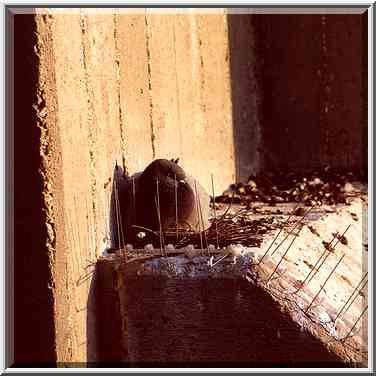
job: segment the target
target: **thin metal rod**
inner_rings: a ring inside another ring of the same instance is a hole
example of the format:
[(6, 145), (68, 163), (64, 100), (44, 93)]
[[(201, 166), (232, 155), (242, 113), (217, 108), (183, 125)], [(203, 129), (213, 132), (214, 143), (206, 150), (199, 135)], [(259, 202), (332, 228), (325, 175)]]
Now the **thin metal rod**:
[(162, 227), (161, 218), (160, 204), (159, 191), (159, 181), (157, 178), (156, 183), (157, 189), (157, 193), (156, 202), (158, 219), (159, 223), (160, 232), (160, 236), (161, 254), (162, 252), (162, 247), (164, 250), (164, 243)]
[(368, 309), (368, 305), (367, 305), (357, 319), (354, 324), (351, 328), (347, 334), (342, 340), (343, 341), (348, 338), (351, 333), (355, 327), (358, 323), (361, 318), (367, 310)]
[(354, 302), (359, 295), (360, 295), (360, 291), (368, 284), (368, 279), (360, 289), (358, 294), (354, 297), (348, 306), (342, 314), (342, 316), (345, 315), (348, 310)]
[(280, 260), (274, 269), (266, 282), (267, 283), (269, 282), (274, 274), (277, 270), (287, 253), (290, 249), (294, 242), (300, 232), (302, 228), (303, 227), (301, 227), (298, 232), (298, 234), (295, 234), (290, 244), (282, 256)]
[(271, 244), (269, 246), (266, 251), (261, 258), (258, 263), (259, 264), (261, 263), (277, 239), (285, 226), (286, 226), (290, 219), (292, 215), (291, 213), (285, 222), (284, 222), (276, 236), (273, 240)]
[(162, 256), (163, 254), (163, 246), (162, 235), (162, 231), (160, 219), (160, 215), (159, 210), (158, 201), (156, 197), (154, 197), (155, 201), (156, 208), (157, 212), (157, 214), (159, 225), (159, 233), (160, 249)]
[[(313, 274), (307, 282), (307, 286), (309, 284), (312, 279), (313, 279), (327, 259), (330, 256), (331, 252), (331, 251), (327, 249), (324, 250), (328, 252), (325, 257), (322, 261), (318, 267), (314, 272)], [(341, 236), (345, 236), (344, 235), (350, 227), (352, 225), (350, 224), (342, 234)], [(339, 242), (339, 239), (333, 246), (331, 249), (333, 251)], [(329, 245), (330, 247), (330, 244), (333, 242), (330, 242)], [(324, 253), (325, 255), (325, 252)]]
[(326, 284), (332, 275), (345, 256), (345, 253), (336, 264), (329, 274), (325, 281), (319, 290), (314, 297), (309, 305), (306, 309), (305, 312), (307, 312), (310, 308), (317, 297), (321, 292), (324, 288)]
[(136, 222), (136, 201), (135, 184), (135, 179), (133, 176), (132, 181), (132, 198), (133, 220), (133, 224), (137, 223)]
[[(352, 293), (344, 304), (339, 311), (336, 316), (334, 320), (335, 321), (337, 320), (343, 311), (343, 313), (344, 315), (353, 303), (359, 294), (359, 293), (365, 286), (368, 282), (367, 280), (365, 283), (359, 290), (359, 288), (367, 276), (368, 275), (368, 271), (362, 278), (361, 280), (355, 288)], [(346, 306), (349, 302), (351, 299), (353, 300), (344, 312), (344, 310)], [(356, 294), (356, 297), (355, 295), (354, 299), (351, 298)], [(358, 294), (357, 294), (356, 293), (358, 290)]]
[[(327, 252), (327, 250), (325, 247), (324, 251), (317, 260), (316, 262), (304, 280), (300, 285), (299, 288), (293, 293), (298, 293), (300, 290), (305, 284), (307, 280), (313, 272), (314, 272), (316, 267), (323, 257)], [(329, 247), (335, 238), (335, 236), (334, 235), (331, 241), (330, 240)], [(320, 266), (320, 268), (317, 269), (316, 273), (317, 273), (319, 269), (320, 269), (323, 264), (323, 262)], [(326, 258), (324, 261), (325, 262)]]
[(277, 250), (285, 241), (295, 229), (303, 220), (309, 212), (313, 209), (315, 205), (312, 206), (312, 207), (308, 209), (302, 217), (293, 227), (287, 234), (284, 239), (283, 239), (281, 243), (280, 242), (276, 248), (275, 248), (271, 254), (272, 257)]
[(213, 206), (214, 210), (215, 224), (216, 238), (216, 242), (217, 250), (219, 247), (218, 228), (216, 213), (215, 197), (214, 182), (214, 177), (212, 173), (211, 175), (212, 190), (213, 198)]
[[(206, 246), (206, 249), (209, 256), (210, 256), (210, 252), (209, 251), (207, 238), (206, 233), (204, 226), (203, 213), (202, 215), (201, 201), (199, 195), (197, 194), (198, 203), (199, 213), (201, 220), (202, 227), (202, 231), (204, 238)], [(195, 184), (196, 186), (196, 182), (195, 180)], [(197, 191), (197, 186), (196, 189)]]
[(159, 236), (159, 232), (157, 232), (145, 227), (137, 225), (132, 225), (132, 227), (142, 229), (152, 233), (156, 236)]
[(213, 267), (224, 259), (228, 256), (229, 256), (230, 253), (227, 254), (223, 256), (215, 262), (212, 266)]
[(174, 175), (175, 183), (175, 191), (174, 189), (175, 197), (175, 211), (176, 229), (176, 242), (178, 242), (178, 231), (179, 233), (178, 224), (178, 206), (177, 189), (177, 185), (176, 174)]
[(199, 229), (199, 233), (200, 239), (201, 251), (203, 248), (203, 244), (201, 228), (201, 223), (200, 216), (199, 205), (198, 201), (199, 201), (198, 197), (197, 188), (196, 179), (194, 183), (195, 185), (195, 194), (196, 206), (198, 217)]
[[(119, 236), (121, 236), (120, 241), (119, 239), (120, 248), (124, 248), (125, 246), (125, 239), (123, 229), (122, 220), (120, 203), (119, 198), (118, 190), (116, 182), (115, 183), (115, 199), (117, 204), (118, 212), (118, 222), (120, 230), (119, 232)], [(123, 247), (121, 247), (121, 242), (122, 240)]]
[(120, 228), (119, 217), (119, 213), (117, 197), (117, 189), (116, 180), (114, 180), (114, 191), (115, 209), (117, 233), (117, 244), (116, 244), (120, 249), (121, 247)]

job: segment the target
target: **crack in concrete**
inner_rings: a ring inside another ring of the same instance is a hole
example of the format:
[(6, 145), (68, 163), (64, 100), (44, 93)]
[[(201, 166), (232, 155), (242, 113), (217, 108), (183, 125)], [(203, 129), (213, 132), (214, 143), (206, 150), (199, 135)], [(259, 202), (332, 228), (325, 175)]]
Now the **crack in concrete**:
[(146, 9), (145, 11), (145, 17), (144, 15), (145, 23), (145, 29), (146, 45), (147, 59), (148, 77), (149, 99), (150, 112), (149, 113), (151, 133), (152, 158), (155, 159), (156, 155), (155, 138), (156, 140), (155, 131), (154, 133), (153, 111), (152, 89), (151, 70), (151, 64), (150, 41), (150, 33), (149, 26), (147, 18)]
[(114, 33), (115, 54), (116, 74), (117, 95), (118, 101), (118, 115), (120, 130), (120, 139), (123, 163), (123, 167), (127, 167), (125, 165), (126, 158), (127, 152), (126, 154), (127, 147), (125, 139), (124, 124), (122, 111), (121, 92), (121, 84), (120, 86), (121, 78), (120, 60), (121, 52), (118, 43), (118, 15), (116, 12), (113, 17)]
[(98, 251), (96, 242), (98, 237), (97, 231), (98, 225), (96, 202), (97, 185), (96, 178), (96, 157), (95, 153), (96, 145), (96, 128), (97, 120), (95, 115), (94, 96), (93, 88), (90, 83), (90, 79), (88, 63), (88, 51), (87, 28), (87, 15), (81, 14), (80, 23), (82, 35), (81, 42), (83, 57), (83, 66), (85, 74), (85, 87), (87, 95), (88, 113), (88, 132), (89, 150), (90, 168), (89, 172), (90, 178), (90, 186), (94, 227), (93, 229), (95, 240), (95, 253), (99, 252)]
[(174, 60), (175, 72), (176, 94), (176, 105), (178, 120), (179, 145), (180, 155), (180, 159), (184, 160), (183, 146), (182, 137), (182, 131), (181, 127), (182, 127), (181, 121), (180, 100), (179, 84), (178, 75), (177, 65), (176, 50), (176, 33), (175, 24), (176, 18), (174, 18), (173, 25), (173, 38)]

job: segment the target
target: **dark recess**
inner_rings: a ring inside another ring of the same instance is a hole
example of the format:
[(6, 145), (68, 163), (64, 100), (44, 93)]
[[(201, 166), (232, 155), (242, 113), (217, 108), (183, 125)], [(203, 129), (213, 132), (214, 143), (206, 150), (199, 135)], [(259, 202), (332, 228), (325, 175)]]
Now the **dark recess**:
[[(262, 141), (258, 150), (261, 158), (259, 168), (266, 171), (285, 170), (300, 172), (315, 169), (319, 170), (327, 165), (339, 169), (367, 172), (367, 12), (360, 14), (237, 14), (229, 15), (229, 33), (234, 130), (237, 171), (255, 157), (253, 133), (256, 124), (251, 112), (257, 109)], [(254, 70), (252, 78), (248, 72)]]
[[(90, 288), (88, 303), (88, 307), (92, 307), (95, 309), (88, 309), (87, 325), (90, 330), (88, 330), (87, 346), (88, 356), (88, 363), (84, 366), (93, 367), (106, 367), (106, 365), (114, 366), (123, 359), (127, 357), (127, 350), (123, 343), (124, 338), (118, 291), (117, 290), (118, 279), (116, 270), (110, 262), (98, 262), (96, 265)], [(95, 311), (94, 326), (92, 325), (93, 319), (91, 316)], [(95, 343), (95, 346), (91, 346), (90, 343)]]
[(13, 97), (14, 115), (14, 224), (14, 250), (14, 277), (8, 269), (8, 278), (14, 278), (14, 366), (42, 366), (53, 365), (56, 361), (54, 319), (54, 303), (52, 290), (50, 285), (52, 281), (48, 253), (46, 246), (47, 237), (46, 228), (46, 215), (43, 209), (43, 183), (39, 171), (41, 164), (41, 159), (39, 151), (40, 141), (40, 132), (32, 105), (37, 103), (36, 98), (38, 71), (38, 61), (34, 48), (37, 44), (35, 17), (30, 14), (12, 14), (8, 11), (8, 26), (13, 20), (14, 28), (14, 59), (13, 63), (14, 75)]
[(171, 278), (148, 276), (137, 277), (130, 272), (123, 276), (127, 287), (125, 296), (120, 296), (127, 304), (129, 357), (133, 366), (170, 366), (176, 365), (187, 366), (246, 367), (346, 367), (345, 363), (334, 354), (329, 352), (322, 343), (292, 321), (287, 315), (282, 313), (277, 305), (269, 295), (242, 278), (209, 278), (205, 279)]
[(257, 68), (260, 63), (258, 56), (255, 52), (257, 42), (254, 38), (252, 20), (251, 16), (244, 14), (231, 14), (227, 15), (228, 25), (229, 51), (229, 58), (231, 77), (231, 87), (232, 113), (234, 128), (235, 163), (236, 169), (236, 181), (242, 181), (248, 177), (251, 173), (256, 173), (259, 166), (257, 159), (259, 153), (258, 149), (258, 115), (260, 103), (260, 80), (257, 74)]

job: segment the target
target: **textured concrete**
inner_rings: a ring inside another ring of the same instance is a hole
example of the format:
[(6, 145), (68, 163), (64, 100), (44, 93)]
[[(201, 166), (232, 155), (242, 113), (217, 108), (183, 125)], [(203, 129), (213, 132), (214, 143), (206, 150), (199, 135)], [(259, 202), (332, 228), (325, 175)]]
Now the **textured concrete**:
[(44, 186), (40, 189), (46, 220), (42, 222), (46, 250), (51, 253), (51, 260), (43, 263), (51, 275), (50, 289), (55, 327), (51, 326), (54, 355), (59, 362), (75, 364), (96, 360), (96, 336), (92, 333), (96, 326), (95, 305), (95, 282), (92, 278), (91, 264), (105, 247), (108, 235), (108, 216), (112, 174), (115, 161), (124, 165), (130, 173), (139, 171), (155, 157), (180, 157), (182, 165), (210, 189), (210, 173), (214, 173), (217, 191), (222, 190), (235, 178), (231, 113), (231, 92), (227, 65), (228, 47), (225, 14), (201, 16), (195, 14), (170, 16), (142, 12), (128, 14), (77, 9), (69, 10), (44, 11), (35, 17), (35, 50), (38, 62), (38, 78), (31, 90), (39, 94), (33, 102), (41, 138), (33, 140), (39, 147), (39, 171)]
[[(245, 179), (248, 171), (270, 166), (300, 168), (325, 163), (359, 168), (364, 154), (365, 105), (364, 16), (334, 18), (287, 16), (276, 18), (269, 16), (229, 22), (223, 12), (204, 14), (189, 10), (184, 13), (166, 15), (139, 10), (126, 13), (112, 10), (44, 9), (19, 24), (24, 33), (15, 39), (18, 70), (15, 79), (15, 169), (16, 223), (15, 266), (17, 299), (15, 303), (17, 331), (19, 361), (37, 360), (81, 363), (95, 360), (95, 297), (91, 266), (107, 243), (109, 202), (114, 164), (116, 160), (132, 173), (143, 169), (153, 158), (180, 157), (182, 166), (211, 193), (210, 174), (214, 175), (217, 194), (236, 179)], [(41, 339), (39, 346), (28, 352), (38, 333)], [(246, 43), (250, 51), (239, 52)]]
[(262, 125), (262, 155), (263, 167), (267, 169), (286, 168), (304, 171), (308, 168), (319, 168), (328, 164), (335, 168), (366, 169), (367, 155), (367, 90), (366, 66), (367, 62), (366, 44), (367, 12), (362, 15), (280, 15), (276, 14), (250, 16), (257, 42), (257, 52), (260, 57), (258, 71), (262, 95), (262, 104), (260, 112), (260, 121)]

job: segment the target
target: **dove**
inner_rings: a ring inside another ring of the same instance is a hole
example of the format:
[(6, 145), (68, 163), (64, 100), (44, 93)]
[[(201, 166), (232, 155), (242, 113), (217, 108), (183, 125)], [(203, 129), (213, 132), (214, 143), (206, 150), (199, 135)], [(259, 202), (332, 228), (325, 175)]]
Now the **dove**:
[[(210, 197), (198, 181), (184, 171), (182, 167), (178, 165), (178, 160), (156, 159), (149, 164), (142, 172), (137, 172), (131, 176), (125, 175), (120, 166), (115, 166), (110, 210), (111, 244), (112, 248), (117, 249), (128, 243), (132, 244), (141, 240), (150, 241), (150, 231), (159, 232), (161, 226), (163, 232), (168, 230), (175, 231), (177, 222), (179, 229), (187, 229), (199, 232), (209, 227), (209, 207)], [(154, 235), (153, 240), (159, 239)]]

